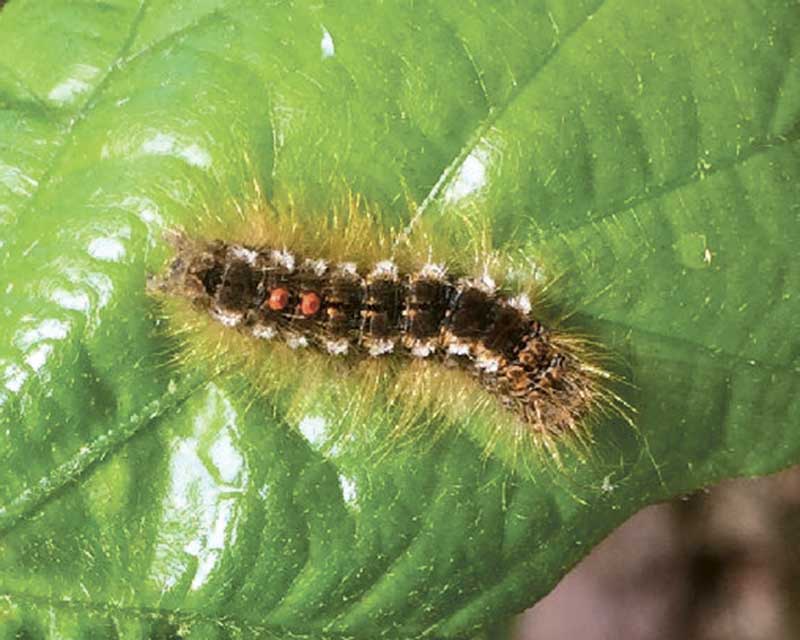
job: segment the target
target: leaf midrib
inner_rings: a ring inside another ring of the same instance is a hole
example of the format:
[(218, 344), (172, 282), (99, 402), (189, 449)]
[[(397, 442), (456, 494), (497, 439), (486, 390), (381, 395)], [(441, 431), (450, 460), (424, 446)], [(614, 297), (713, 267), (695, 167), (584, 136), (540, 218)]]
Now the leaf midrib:
[(61, 138), (58, 150), (51, 159), (48, 166), (38, 180), (37, 186), (22, 208), (21, 214), (26, 215), (33, 209), (40, 195), (52, 180), (54, 173), (65, 153), (77, 125), (87, 118), (97, 103), (97, 99), (104, 91), (116, 73), (125, 66), (122, 63), (136, 38), (139, 29), (151, 0), (141, 0), (139, 7), (131, 22), (128, 33), (117, 53), (109, 64), (105, 74), (89, 93), (81, 107), (69, 120)]
[(0, 539), (15, 528), (33, 510), (45, 503), (71, 482), (75, 482), (110, 454), (126, 444), (129, 440), (159, 419), (183, 405), (190, 397), (208, 383), (189, 380), (173, 393), (166, 392), (142, 408), (138, 415), (122, 425), (116, 421), (98, 437), (83, 447), (71, 457), (39, 479), (38, 483), (19, 494), (11, 501), (0, 508)]
[[(514, 89), (507, 97), (505, 102), (499, 107), (490, 106), (487, 115), (478, 125), (475, 132), (470, 138), (469, 142), (459, 150), (453, 161), (445, 168), (431, 190), (416, 209), (404, 232), (408, 236), (419, 221), (461, 168), (468, 157), (474, 152), (487, 132), (491, 130), (499, 120), (525, 91), (545, 70), (549, 64), (572, 38), (576, 34), (585, 27), (598, 12), (607, 5), (607, 0), (602, 0), (594, 9), (586, 14), (582, 20), (566, 33), (563, 38), (557, 41), (542, 61), (523, 82), (515, 84)], [(480, 70), (476, 68), (476, 73), (480, 74)]]

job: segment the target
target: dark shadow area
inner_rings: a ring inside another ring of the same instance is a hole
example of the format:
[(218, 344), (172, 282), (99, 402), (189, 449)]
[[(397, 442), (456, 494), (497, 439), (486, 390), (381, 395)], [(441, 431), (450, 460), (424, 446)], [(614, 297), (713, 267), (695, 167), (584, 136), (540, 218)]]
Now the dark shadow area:
[(551, 594), (518, 618), (514, 640), (577, 638), (597, 640), (793, 640), (800, 637), (800, 546), (800, 469), (795, 468), (763, 479), (731, 481), (696, 495), (644, 509), (602, 543), (560, 583)]

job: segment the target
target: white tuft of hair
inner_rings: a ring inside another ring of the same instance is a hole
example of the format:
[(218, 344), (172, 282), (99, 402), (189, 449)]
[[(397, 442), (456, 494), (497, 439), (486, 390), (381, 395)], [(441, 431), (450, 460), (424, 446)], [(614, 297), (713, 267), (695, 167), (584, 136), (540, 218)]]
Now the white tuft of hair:
[(244, 314), (240, 312), (235, 312), (223, 311), (217, 308), (212, 311), (212, 317), (227, 327), (234, 327), (240, 324), (243, 320)]
[(489, 294), (495, 293), (497, 286), (496, 282), (490, 275), (488, 271), (484, 271), (480, 278), (476, 279), (473, 284), (477, 288)]
[(383, 260), (376, 263), (374, 267), (370, 273), (370, 277), (377, 278), (386, 278), (396, 280), (398, 276), (398, 266), (391, 260)]
[(258, 254), (254, 251), (238, 245), (235, 245), (230, 248), (231, 255), (246, 262), (251, 266), (255, 265)]
[(432, 343), (428, 342), (425, 343), (417, 341), (412, 347), (411, 350), (411, 355), (418, 358), (427, 358), (435, 351), (435, 347)]
[(268, 325), (256, 325), (252, 331), (252, 335), (257, 338), (265, 340), (271, 340), (277, 336), (277, 331), (274, 326)]
[(499, 369), (499, 362), (496, 358), (486, 357), (478, 357), (475, 362), (475, 366), (479, 369), (488, 373), (496, 373)]
[(370, 356), (376, 357), (390, 353), (394, 351), (395, 344), (393, 340), (383, 339), (369, 343), (368, 351)]
[(316, 276), (321, 277), (326, 273), (328, 267), (328, 263), (323, 259), (306, 259), (305, 262), (306, 267), (313, 272)]
[(271, 259), (276, 265), (284, 267), (288, 271), (294, 271), (296, 263), (294, 255), (286, 250), (273, 250), (271, 253)]
[(330, 340), (326, 341), (325, 345), (327, 352), (333, 355), (344, 355), (348, 353), (349, 349), (349, 344), (347, 340), (342, 338), (337, 340)]
[(453, 342), (448, 345), (447, 350), (449, 354), (456, 355), (470, 355), (470, 345), (466, 343), (460, 342)]
[(308, 346), (308, 341), (306, 337), (301, 335), (292, 335), (287, 340), (287, 346), (292, 349), (297, 349), (304, 348)]
[(354, 262), (345, 262), (338, 265), (338, 272), (343, 275), (352, 276), (358, 277), (357, 266)]
[(526, 315), (531, 314), (532, 306), (529, 296), (525, 293), (521, 293), (513, 297), (508, 300), (508, 305), (516, 309)]
[(421, 269), (419, 273), (420, 277), (430, 279), (439, 280), (443, 280), (446, 276), (447, 271), (445, 266), (440, 263), (426, 263)]

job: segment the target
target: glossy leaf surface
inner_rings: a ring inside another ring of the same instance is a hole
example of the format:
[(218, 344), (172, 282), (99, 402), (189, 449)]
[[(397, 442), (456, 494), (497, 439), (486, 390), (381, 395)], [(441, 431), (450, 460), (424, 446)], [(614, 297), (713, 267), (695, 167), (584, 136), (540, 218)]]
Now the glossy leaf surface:
[[(732, 476), (765, 474), (798, 461), (800, 266), (800, 8), (794, 0), (713, 1), (378, 2), (58, 1), (10, 0), (0, 16), (0, 637), (60, 638), (465, 637), (540, 598), (596, 542), (642, 505)], [(536, 256), (560, 274), (557, 303), (576, 310), (577, 323), (619, 357), (638, 431), (617, 420), (599, 426), (592, 460), (522, 478), (481, 457), (481, 446), (456, 430), (433, 447), (364, 464), (365, 442), (332, 452), (315, 423), (287, 424), (273, 399), (237, 376), (186, 372), (172, 363), (175, 347), (144, 288), (166, 258), (163, 230), (176, 224), (191, 228), (200, 210), (224, 210), (222, 201), (251, 193), (253, 180), (271, 200), (297, 194), (322, 208), (349, 187), (382, 208), (395, 223), (409, 220), (408, 199), (418, 202), (420, 215), (449, 230), (470, 219), (490, 227), (500, 250)]]

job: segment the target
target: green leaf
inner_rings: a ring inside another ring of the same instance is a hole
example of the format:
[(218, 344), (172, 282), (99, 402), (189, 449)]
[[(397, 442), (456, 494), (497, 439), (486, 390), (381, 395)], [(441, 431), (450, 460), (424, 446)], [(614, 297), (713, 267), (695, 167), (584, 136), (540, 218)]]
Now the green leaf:
[[(594, 544), (642, 505), (701, 487), (725, 477), (768, 473), (800, 461), (797, 316), (800, 285), (800, 9), (795, 0), (719, 0), (492, 2), (177, 2), (166, 0), (84, 2), (12, 0), (0, 11), (0, 571), (0, 638), (468, 637), (540, 598)], [(408, 198), (438, 229), (456, 231), (466, 218), (490, 227), (498, 249), (533, 256), (559, 277), (553, 296), (582, 329), (614, 352), (630, 385), (619, 390), (636, 410), (636, 430), (613, 420), (599, 426), (589, 462), (567, 458), (562, 472), (544, 466), (531, 477), (517, 477), (458, 429), (428, 449), (408, 449), (366, 465), (361, 442), (337, 450), (281, 416), (278, 401), (238, 376), (188, 372), (172, 362), (177, 346), (145, 292), (146, 277), (164, 265), (164, 228), (193, 225), (200, 213), (251, 193), (253, 182), (272, 200), (297, 194), (323, 208), (349, 187), (387, 212), (387, 223), (409, 221)]]

